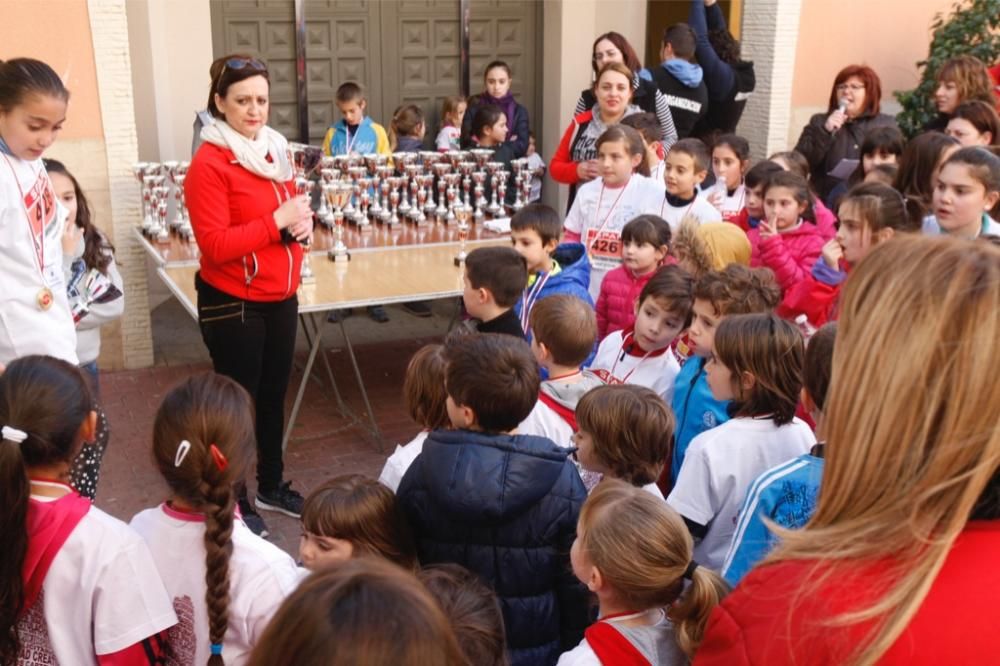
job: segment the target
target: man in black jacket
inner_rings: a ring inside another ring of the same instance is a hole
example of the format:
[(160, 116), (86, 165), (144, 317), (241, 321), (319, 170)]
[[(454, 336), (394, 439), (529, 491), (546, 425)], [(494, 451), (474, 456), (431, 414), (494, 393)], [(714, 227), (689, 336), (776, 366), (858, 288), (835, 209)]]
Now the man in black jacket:
[(641, 75), (652, 80), (666, 98), (669, 105), (679, 139), (690, 137), (697, 122), (707, 113), (709, 99), (702, 68), (694, 62), (696, 46), (696, 35), (687, 23), (680, 23), (668, 28), (664, 33), (661, 52), (662, 63), (658, 66), (642, 70)]

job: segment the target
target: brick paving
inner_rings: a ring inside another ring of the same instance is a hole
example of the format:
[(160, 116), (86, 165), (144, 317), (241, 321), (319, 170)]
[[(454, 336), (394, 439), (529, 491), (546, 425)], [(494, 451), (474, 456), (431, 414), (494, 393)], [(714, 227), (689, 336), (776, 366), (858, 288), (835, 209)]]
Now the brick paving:
[[(303, 495), (330, 477), (348, 473), (360, 473), (375, 477), (397, 442), (406, 442), (417, 432), (402, 406), (401, 388), (407, 360), (421, 345), (441, 340), (455, 307), (452, 302), (434, 302), (434, 317), (419, 320), (394, 307), (389, 309), (393, 322), (379, 326), (359, 313), (347, 321), (360, 367), (383, 439), (381, 446), (364, 429), (341, 417), (329, 388), (310, 381), (285, 456), (285, 475)], [(97, 506), (126, 522), (140, 510), (157, 504), (167, 497), (167, 488), (153, 465), (150, 452), (153, 417), (162, 397), (172, 386), (191, 374), (212, 369), (194, 321), (172, 300), (153, 310), (154, 343), (157, 365), (149, 369), (101, 373), (102, 397), (112, 433), (98, 489)], [(328, 323), (324, 329), (324, 348), (345, 401), (359, 416), (363, 414), (362, 402), (338, 328)], [(279, 514), (262, 513), (271, 532), (269, 540), (296, 556), (299, 531), (298, 521)], [(285, 410), (288, 415), (302, 373), (297, 367), (290, 383)], [(305, 359), (305, 344), (300, 333), (297, 359), (300, 368)], [(324, 376), (318, 357), (314, 377)]]

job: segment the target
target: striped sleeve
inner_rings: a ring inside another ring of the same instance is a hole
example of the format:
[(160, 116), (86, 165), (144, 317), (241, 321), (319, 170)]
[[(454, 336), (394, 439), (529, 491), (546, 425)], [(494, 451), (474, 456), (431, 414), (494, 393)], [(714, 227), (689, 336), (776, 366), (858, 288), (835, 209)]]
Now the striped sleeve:
[(739, 514), (735, 531), (722, 568), (722, 576), (734, 587), (771, 549), (775, 538), (763, 519), (772, 519), (772, 510), (775, 503), (773, 494), (783, 480), (807, 466), (808, 462), (799, 457), (762, 473), (751, 485)]
[(668, 150), (678, 139), (677, 131), (673, 121), (671, 110), (666, 98), (661, 91), (657, 90), (655, 96), (655, 102), (656, 114), (661, 127), (661, 140), (664, 150)]

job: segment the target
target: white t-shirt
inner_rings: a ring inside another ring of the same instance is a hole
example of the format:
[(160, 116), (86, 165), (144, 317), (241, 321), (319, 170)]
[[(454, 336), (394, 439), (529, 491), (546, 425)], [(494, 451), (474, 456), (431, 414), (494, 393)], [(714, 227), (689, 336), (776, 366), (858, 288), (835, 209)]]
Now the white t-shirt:
[(459, 142), (461, 134), (461, 129), (450, 125), (447, 125), (442, 127), (437, 136), (435, 141), (436, 147), (439, 151), (443, 151), (460, 150)]
[(655, 482), (643, 485), (641, 489), (651, 494), (661, 500), (665, 499), (660, 489)]
[[(741, 183), (731, 194), (727, 191), (723, 194), (712, 188), (704, 192), (704, 198), (720, 212), (724, 221), (734, 222), (742, 210), (745, 206), (745, 186)], [(701, 220), (704, 222), (709, 220)]]
[(693, 522), (707, 526), (708, 530), (704, 538), (695, 546), (694, 557), (700, 564), (717, 571), (721, 570), (737, 522), (740, 509), (751, 483), (766, 470), (808, 452), (815, 443), (815, 436), (807, 424), (795, 417), (791, 423), (778, 427), (772, 419), (756, 419), (739, 417), (698, 435), (690, 443), (673, 489), (667, 500), (672, 507)]
[[(169, 632), (169, 642), (179, 664), (204, 664), (210, 655), (209, 623), (206, 602), (204, 524), (202, 517), (196, 514), (182, 513), (163, 505), (140, 512), (132, 519), (131, 525), (147, 543), (180, 620)], [(230, 584), (229, 621), (223, 644), (223, 656), (226, 663), (235, 666), (246, 662), (251, 651), (284, 598), (294, 590), (302, 576), (291, 557), (279, 548), (255, 535), (239, 520), (234, 520), (232, 536), (233, 550), (229, 565)]]
[[(177, 618), (153, 560), (144, 541), (126, 524), (91, 506), (56, 554), (46, 574), (39, 597), (18, 623), (23, 655), (30, 655), (22, 664), (97, 664), (95, 654), (106, 655), (121, 651), (176, 624)], [(46, 502), (54, 499), (32, 495), (32, 500)]]
[(664, 184), (635, 173), (623, 187), (613, 188), (605, 186), (601, 178), (589, 181), (578, 188), (575, 200), (564, 222), (564, 229), (580, 234), (581, 240), (587, 250), (591, 265), (590, 294), (596, 303), (604, 276), (622, 263), (621, 231), (628, 222), (642, 214), (659, 214), (659, 208), (664, 196)]
[(698, 195), (690, 203), (680, 206), (674, 206), (668, 201), (665, 196), (661, 198), (654, 213), (666, 220), (671, 227), (672, 231), (676, 232), (682, 220), (690, 215), (700, 223), (722, 221), (722, 213), (718, 210), (702, 196)]
[[(529, 202), (536, 202), (541, 198), (542, 182), (542, 178), (536, 175), (532, 175), (530, 195)], [(539, 154), (536, 152), (527, 157), (527, 163), (529, 171), (533, 174), (537, 170), (546, 166), (545, 163)]]
[(660, 160), (655, 166), (650, 167), (650, 178), (660, 183), (665, 183), (665, 167), (666, 165), (665, 160)]
[(590, 369), (607, 384), (630, 384), (644, 386), (656, 392), (669, 404), (672, 398), (675, 379), (680, 370), (680, 365), (668, 347), (648, 354), (633, 342), (633, 333), (628, 330), (619, 330), (607, 335), (601, 343)]
[(398, 445), (393, 453), (387, 459), (378, 481), (396, 493), (402, 479), (409, 467), (422, 451), (422, 446), (428, 435), (428, 431), (422, 431), (407, 444), (402, 446)]
[[(621, 616), (604, 620), (612, 626), (652, 664), (659, 666), (685, 666), (690, 662), (677, 645), (672, 623), (663, 614), (656, 624), (648, 626), (627, 626), (622, 623), (637, 617), (642, 613), (634, 613), (626, 616)], [(614, 666), (610, 664), (603, 664), (585, 638), (578, 646), (560, 656), (556, 666)]]
[[(0, 284), (0, 363), (6, 364), (18, 357), (35, 354), (49, 355), (77, 364), (75, 327), (69, 306), (63, 268), (61, 237), (67, 212), (57, 200), (41, 159), (29, 162), (0, 152)], [(44, 292), (52, 301), (47, 309), (40, 308), (39, 301)], [(29, 216), (38, 221), (34, 226), (29, 223)]]

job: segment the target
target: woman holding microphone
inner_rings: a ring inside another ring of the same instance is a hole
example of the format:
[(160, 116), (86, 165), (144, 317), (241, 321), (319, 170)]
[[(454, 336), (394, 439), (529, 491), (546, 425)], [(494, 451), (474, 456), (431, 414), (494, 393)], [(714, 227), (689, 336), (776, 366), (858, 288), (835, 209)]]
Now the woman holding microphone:
[[(297, 329), (297, 294), (303, 250), (297, 240), (308, 239), (312, 233), (312, 213), (306, 195), (296, 196), (286, 139), (267, 125), (269, 106), (269, 75), (265, 63), (248, 55), (230, 55), (212, 62), (208, 109), (216, 121), (201, 130), (202, 144), (194, 155), (184, 187), (192, 224), (201, 254), (196, 283), (200, 329), (216, 372), (233, 378), (249, 392), (255, 403), (258, 461), (256, 507), (299, 517), (304, 499), (283, 480), (282, 439), (284, 424), (284, 401), (292, 365)], [(242, 488), (239, 503), (243, 519), (257, 534), (266, 535), (265, 525), (248, 500)]]
[(895, 119), (891, 116), (881, 113), (881, 82), (875, 71), (865, 65), (849, 65), (837, 74), (832, 87), (826, 113), (814, 114), (803, 130), (794, 149), (807, 157), (810, 168), (812, 185), (821, 198), (826, 199), (833, 188), (843, 180), (853, 167), (843, 167), (844, 175), (840, 177), (830, 174), (843, 160), (861, 160), (860, 148), (868, 131), (880, 127), (896, 127)]

